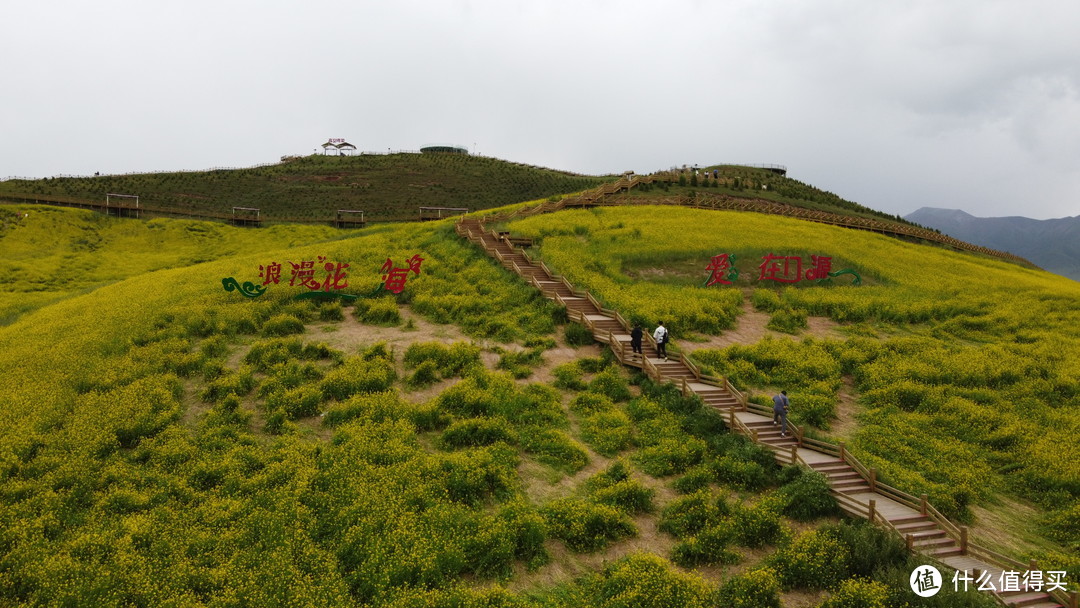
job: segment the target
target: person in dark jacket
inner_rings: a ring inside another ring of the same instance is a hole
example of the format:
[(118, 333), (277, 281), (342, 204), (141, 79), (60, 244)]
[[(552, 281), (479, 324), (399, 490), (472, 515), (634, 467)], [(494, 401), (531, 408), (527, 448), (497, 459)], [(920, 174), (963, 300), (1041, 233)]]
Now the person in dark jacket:
[(631, 345), (633, 353), (642, 354), (642, 347), (643, 331), (639, 323), (635, 323), (631, 332)]
[(789, 398), (788, 400), (786, 390), (773, 397), (774, 407), (774, 418), (773, 425), (781, 424), (781, 436), (786, 437), (788, 428), (787, 417), (789, 406)]

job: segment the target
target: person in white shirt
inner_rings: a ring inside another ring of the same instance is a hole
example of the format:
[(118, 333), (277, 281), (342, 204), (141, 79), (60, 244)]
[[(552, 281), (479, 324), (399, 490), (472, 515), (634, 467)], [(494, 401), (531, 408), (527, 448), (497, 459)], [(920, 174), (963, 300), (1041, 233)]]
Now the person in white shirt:
[(666, 351), (666, 346), (669, 336), (669, 331), (664, 326), (663, 322), (661, 320), (653, 334), (653, 337), (657, 345), (657, 350), (658, 356), (663, 358), (666, 362), (667, 358)]

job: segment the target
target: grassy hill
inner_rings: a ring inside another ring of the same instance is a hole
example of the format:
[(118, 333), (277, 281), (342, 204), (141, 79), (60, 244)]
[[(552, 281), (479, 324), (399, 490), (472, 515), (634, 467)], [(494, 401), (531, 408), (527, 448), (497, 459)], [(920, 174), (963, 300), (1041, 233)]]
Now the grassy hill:
[(265, 167), (246, 169), (33, 180), (12, 180), (0, 182), (0, 197), (49, 196), (104, 201), (106, 193), (138, 195), (142, 206), (189, 214), (228, 215), (233, 206), (260, 208), (264, 219), (280, 221), (326, 222), (333, 219), (338, 209), (362, 210), (369, 221), (416, 220), (419, 206), (463, 207), (476, 210), (583, 190), (613, 178), (578, 175), (485, 157), (439, 153), (405, 153), (384, 155), (336, 156), (312, 155)]
[(853, 216), (881, 219), (907, 224), (912, 223), (896, 215), (886, 214), (845, 199), (835, 194), (767, 169), (735, 165), (712, 165), (698, 169), (677, 170), (671, 183), (659, 183), (630, 191), (629, 196), (636, 198), (662, 198), (670, 196), (693, 197), (699, 195), (719, 194), (750, 199), (759, 199), (791, 205), (808, 209)]
[[(353, 234), (281, 227), (272, 232), (177, 220), (134, 222), (75, 211), (26, 209), (30, 216), (5, 218), (0, 249), (18, 253), (13, 271), (41, 270), (40, 300), (0, 331), (0, 487), (0, 595), (8, 605), (512, 606), (817, 605), (834, 597), (871, 607), (911, 602), (904, 551), (871, 527), (841, 520), (814, 476), (776, 468), (769, 454), (726, 431), (715, 414), (667, 389), (626, 373), (594, 346), (567, 347), (564, 313), (454, 234), (446, 222), (374, 226)], [(899, 488), (928, 493), (998, 549), (1080, 575), (1080, 460), (1074, 439), (1080, 430), (1077, 284), (1039, 271), (865, 233), (754, 214), (637, 206), (561, 212), (512, 222), (511, 231), (536, 238), (538, 256), (627, 315), (653, 324), (661, 315), (703, 366), (727, 376), (758, 399), (787, 386), (800, 421), (841, 438)], [(272, 284), (253, 301), (222, 290), (221, 277), (260, 282), (260, 265), (320, 258), (350, 263), (347, 292), (361, 296), (356, 308), (292, 300), (300, 288)], [(779, 289), (755, 280), (760, 255), (832, 255), (836, 268), (856, 268), (867, 281), (861, 287), (818, 285)], [(775, 338), (719, 348), (709, 342), (763, 312), (797, 339)], [(425, 259), (400, 296), (377, 295), (386, 258), (400, 264), (416, 253)], [(705, 288), (706, 264), (719, 253), (735, 253), (741, 280), (734, 289)], [(947, 592), (919, 606), (985, 606), (987, 598)], [(799, 323), (818, 319), (836, 326), (829, 337), (813, 335)]]

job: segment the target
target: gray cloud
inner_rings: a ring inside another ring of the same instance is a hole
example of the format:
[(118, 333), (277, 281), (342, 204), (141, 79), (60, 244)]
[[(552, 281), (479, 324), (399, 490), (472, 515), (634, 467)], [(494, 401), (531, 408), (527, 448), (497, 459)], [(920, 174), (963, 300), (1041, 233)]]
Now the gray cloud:
[(71, 0), (48, 0), (9, 8), (9, 33), (0, 40), (0, 71), (6, 81), (0, 123), (0, 174), (27, 176), (251, 165), (310, 150), (329, 137), (346, 137), (362, 150), (414, 149), (431, 142), (458, 143), (496, 157), (591, 173), (654, 170), (685, 163), (768, 162), (788, 164), (792, 176), (885, 211), (903, 214), (922, 206), (954, 206), (982, 216), (1020, 214), (1041, 218), (1080, 214), (1080, 78), (1079, 5), (1067, 0), (870, 3), (851, 0), (617, 2), (552, 0), (545, 2), (473, 0), (380, 3), (331, 0), (315, 4), (197, 0), (182, 4), (105, 0), (91, 5)]

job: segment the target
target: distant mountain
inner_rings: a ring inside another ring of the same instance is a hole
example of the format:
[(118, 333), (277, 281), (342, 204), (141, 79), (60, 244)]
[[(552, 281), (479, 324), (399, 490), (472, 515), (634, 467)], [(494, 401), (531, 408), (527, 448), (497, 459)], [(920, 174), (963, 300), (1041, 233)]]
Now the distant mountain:
[(924, 207), (908, 215), (904, 219), (942, 232), (951, 236), (971, 243), (1009, 252), (1027, 259), (1048, 271), (1080, 281), (1080, 216), (1046, 220), (1038, 220), (1015, 216), (1011, 217), (983, 218), (973, 216), (961, 210)]

